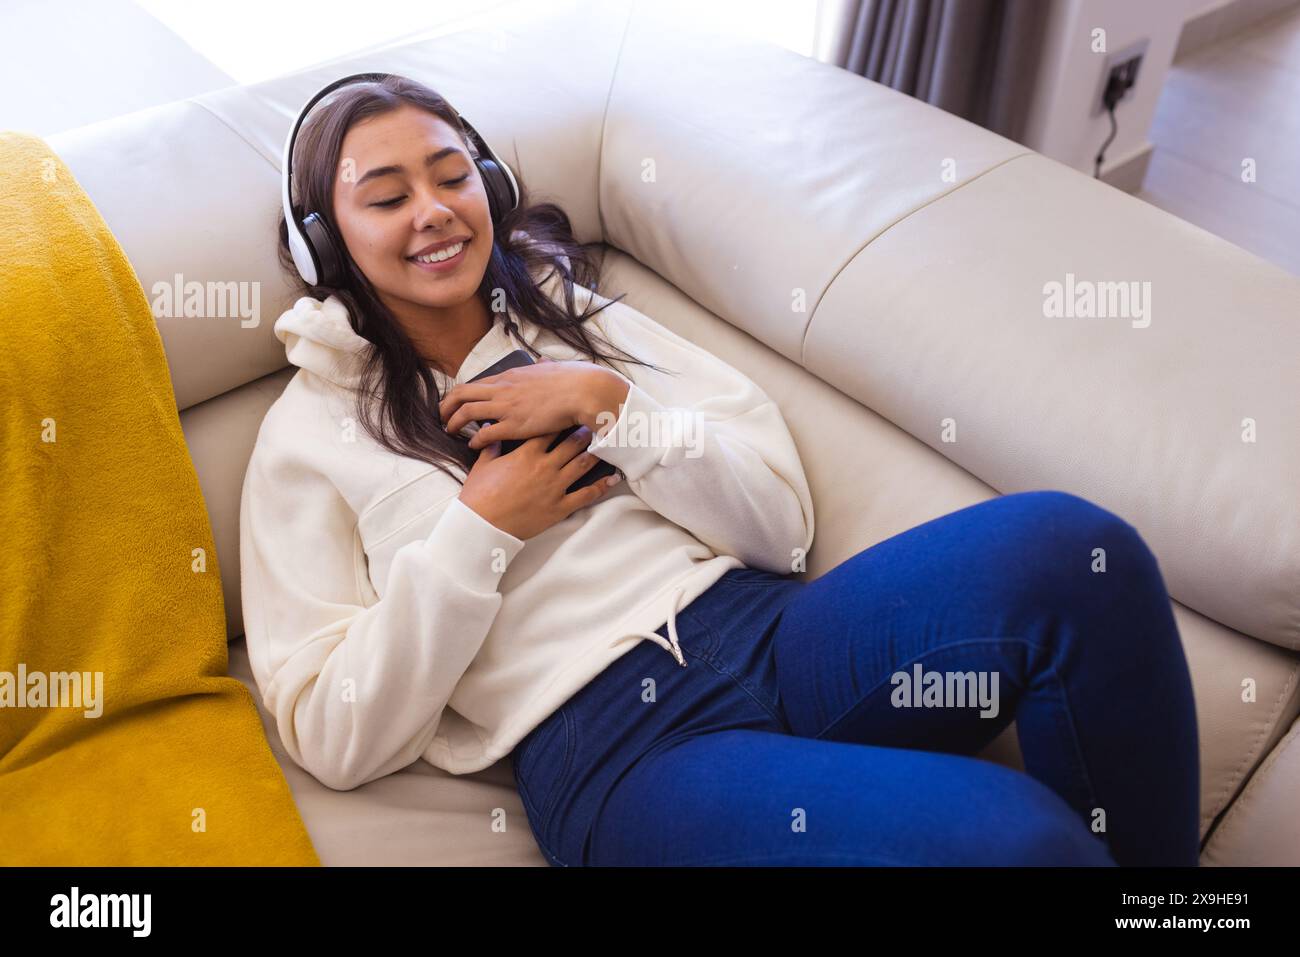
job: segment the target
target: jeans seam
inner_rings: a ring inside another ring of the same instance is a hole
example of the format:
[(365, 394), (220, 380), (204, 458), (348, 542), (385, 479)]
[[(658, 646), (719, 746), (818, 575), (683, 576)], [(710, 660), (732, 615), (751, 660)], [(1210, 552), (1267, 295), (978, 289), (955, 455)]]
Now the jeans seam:
[(565, 726), (564, 732), (566, 740), (565, 756), (561, 770), (555, 781), (549, 789), (544, 804), (544, 812), (540, 811), (528, 788), (523, 784), (523, 777), (518, 771), (517, 761), (513, 763), (515, 774), (516, 788), (524, 802), (526, 811), (531, 810), (537, 822), (535, 829), (530, 822), (530, 832), (541, 851), (551, 862), (559, 866), (568, 866), (555, 854), (547, 840), (551, 814), (561, 786), (566, 783), (571, 771), (576, 744), (574, 740), (576, 736), (575, 724), (569, 712), (569, 707), (566, 703), (560, 710)]
[[(1078, 766), (1081, 770), (1087, 792), (1087, 798), (1089, 805), (1089, 812), (1097, 806), (1097, 798), (1085, 758), (1080, 747), (1078, 734), (1072, 718), (1072, 707), (1070, 703), (1065, 682), (1061, 679), (1054, 665), (1050, 665), (1046, 672), (1051, 675), (1059, 688), (1064, 707), (1064, 719), (1074, 751)], [(1110, 845), (1109, 831), (1107, 831), (1103, 840), (1109, 850)]]
[(927, 649), (907, 661), (896, 666), (893, 672), (882, 678), (863, 694), (837, 717), (831, 721), (814, 737), (819, 740), (829, 733), (841, 722), (851, 714), (889, 681), (893, 673), (916, 663), (925, 656), (966, 645), (1010, 641), (1033, 647), (1033, 643), (1018, 636), (989, 636), (973, 639), (963, 639)]
[[(691, 621), (700, 629), (707, 633), (710, 642), (706, 653), (694, 652), (693, 656), (706, 661), (711, 664), (716, 664), (711, 657), (716, 650), (719, 643), (718, 636), (708, 623), (703, 621), (689, 606), (680, 610), (679, 615)], [(685, 646), (681, 650), (686, 653)]]
[[(535, 828), (529, 822), (529, 832), (545, 857), (551, 862), (560, 863), (543, 836), (544, 829), (540, 815), (536, 816), (538, 823)], [(530, 809), (536, 814), (536, 805), (532, 799), (527, 788), (523, 785), (521, 776), (516, 775), (516, 787), (525, 805), (526, 820)]]
[(559, 711), (564, 723), (565, 749), (561, 767), (553, 783), (549, 789), (539, 818), (539, 829), (545, 832), (549, 827), (551, 816), (562, 787), (566, 784), (571, 772), (576, 746), (576, 723), (570, 713), (568, 705), (563, 705)]
[(522, 775), (518, 774), (517, 758), (514, 765), (516, 783), (516, 787), (525, 806), (526, 811), (530, 810), (537, 816), (537, 809), (535, 803), (530, 796), (529, 789), (524, 785)]
[[(1050, 678), (1060, 691), (1064, 724), (1074, 752), (1074, 757), (1082, 775), (1090, 808), (1097, 806), (1096, 794), (1073, 720), (1071, 706), (1066, 685), (1054, 663), (1050, 661), (1042, 675)], [(930, 648), (896, 667), (895, 671), (903, 669), (932, 654), (971, 644), (980, 644), (990, 642), (1012, 642), (1028, 647), (1031, 651), (1043, 647), (1018, 636), (986, 636), (981, 638), (960, 640)], [(815, 737), (820, 740), (886, 684), (890, 676), (886, 676), (874, 685)], [(1100, 838), (1109, 849), (1109, 833)]]
[(702, 629), (708, 633), (712, 642), (709, 656), (689, 651), (683, 647), (682, 651), (709, 665), (716, 673), (725, 675), (779, 725), (783, 727), (785, 723), (775, 710), (767, 704), (757, 695), (734, 673), (721, 662), (713, 658), (712, 654), (717, 648), (719, 641), (717, 634), (709, 624), (685, 609), (681, 613), (688, 617)]

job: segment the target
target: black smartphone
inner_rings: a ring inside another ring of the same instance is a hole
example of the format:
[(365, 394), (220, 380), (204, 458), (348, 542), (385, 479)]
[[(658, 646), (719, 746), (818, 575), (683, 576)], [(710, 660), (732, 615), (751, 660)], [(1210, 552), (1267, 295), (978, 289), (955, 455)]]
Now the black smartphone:
[[(473, 381), (499, 374), (509, 369), (533, 364), (534, 360), (525, 350), (517, 349), (496, 362), (480, 373), (467, 381)], [(570, 493), (614, 474), (618, 470), (606, 461), (598, 461), (595, 465), (566, 489), (566, 493)], [(524, 440), (514, 439), (501, 440), (501, 455), (507, 454), (520, 446)], [(582, 426), (575, 425), (561, 432), (548, 447), (547, 451), (551, 450)], [(496, 420), (478, 420), (480, 427), (495, 423)]]

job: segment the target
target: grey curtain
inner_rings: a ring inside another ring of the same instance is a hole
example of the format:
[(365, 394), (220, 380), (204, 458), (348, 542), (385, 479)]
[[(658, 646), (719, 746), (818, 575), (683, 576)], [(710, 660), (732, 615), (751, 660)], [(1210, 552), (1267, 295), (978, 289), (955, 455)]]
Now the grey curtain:
[(1034, 86), (1050, 3), (1046, 0), (819, 0), (816, 57), (913, 96), (1015, 140), (1022, 135)]

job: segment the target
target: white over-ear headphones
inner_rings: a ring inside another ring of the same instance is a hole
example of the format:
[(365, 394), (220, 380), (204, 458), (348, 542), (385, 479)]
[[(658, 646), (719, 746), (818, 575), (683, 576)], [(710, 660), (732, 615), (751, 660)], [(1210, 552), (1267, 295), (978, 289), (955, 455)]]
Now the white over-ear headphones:
[[(287, 229), (289, 246), (295, 266), (302, 279), (310, 286), (339, 287), (344, 275), (345, 251), (318, 212), (309, 210), (301, 220), (295, 214), (291, 204), (292, 157), (298, 131), (313, 106), (335, 89), (352, 82), (378, 82), (395, 75), (381, 72), (351, 74), (331, 82), (312, 96), (300, 111), (286, 139), (282, 163), (282, 201)], [(474, 159), (488, 196), (493, 225), (498, 227), (505, 215), (517, 207), (519, 200), (518, 184), (508, 165), (501, 161), (470, 123), (457, 113), (458, 118), (480, 154)]]

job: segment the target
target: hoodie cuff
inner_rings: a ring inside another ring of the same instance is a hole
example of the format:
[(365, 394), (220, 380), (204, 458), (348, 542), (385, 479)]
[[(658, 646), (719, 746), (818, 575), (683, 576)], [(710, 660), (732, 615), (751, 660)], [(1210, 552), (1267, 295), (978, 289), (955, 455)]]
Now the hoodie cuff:
[(502, 576), (512, 560), (524, 546), (524, 541), (495, 526), (463, 502), (459, 497), (454, 497), (426, 540), (435, 563), (453, 580), (476, 592), (489, 593), (497, 590)]
[(629, 389), (617, 420), (589, 444), (587, 451), (621, 470), (629, 482), (637, 481), (657, 465), (673, 466), (685, 456), (685, 417), (689, 411), (666, 407), (629, 380)]

